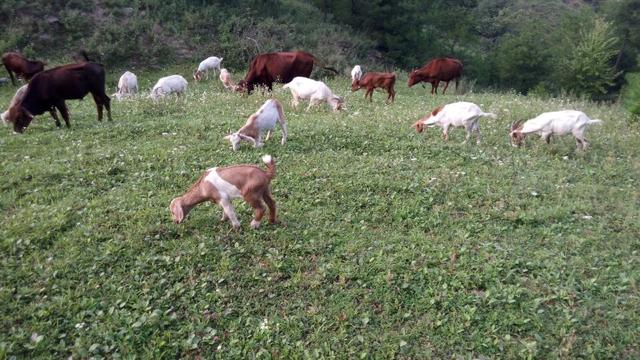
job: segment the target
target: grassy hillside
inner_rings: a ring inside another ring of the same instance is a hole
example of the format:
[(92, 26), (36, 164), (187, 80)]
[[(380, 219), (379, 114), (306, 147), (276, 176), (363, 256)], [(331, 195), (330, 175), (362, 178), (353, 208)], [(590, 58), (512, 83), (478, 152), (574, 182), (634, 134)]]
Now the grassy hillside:
[[(347, 110), (334, 115), (325, 105), (307, 112), (289, 108), (290, 95), (278, 89), (273, 95), (284, 102), (291, 137), (284, 148), (272, 140), (262, 149), (246, 147), (234, 153), (222, 136), (239, 127), (267, 98), (259, 93), (246, 97), (224, 92), (219, 83), (191, 84), (187, 98), (155, 104), (144, 98), (113, 103), (114, 122), (97, 123), (92, 99), (69, 102), (73, 129), (56, 129), (48, 116), (39, 116), (21, 137), (4, 128), (0, 133), (0, 358), (134, 357), (145, 358), (296, 358), (300, 357), (493, 358), (638, 358), (637, 331), (639, 320), (638, 269), (640, 145), (638, 124), (628, 124), (620, 107), (565, 100), (545, 100), (508, 94), (427, 95), (422, 87), (407, 88), (405, 78), (398, 80), (396, 104), (384, 105), (382, 93), (375, 93), (373, 103), (363, 101), (363, 93), (350, 93), (347, 79), (331, 80), (329, 86), (347, 99)], [(231, 232), (229, 223), (219, 223), (221, 209), (212, 205), (197, 206), (182, 225), (172, 224), (168, 208), (169, 200), (183, 193), (207, 167), (259, 162), (265, 152), (274, 155), (279, 169), (272, 185), (281, 223), (250, 231), (250, 208), (240, 201), (235, 204), (243, 231)], [(576, 151), (572, 138), (554, 139), (550, 146), (533, 136), (521, 150), (508, 145), (507, 129), (511, 121), (566, 107), (579, 109), (605, 122), (586, 131), (592, 147), (586, 152)], [(454, 128), (449, 143), (443, 143), (438, 130), (416, 135), (409, 125), (437, 104), (468, 99), (499, 115), (498, 120), (482, 119), (483, 145), (461, 145), (465, 131)], [(5, 108), (14, 89), (0, 88), (0, 107)], [(141, 89), (149, 88), (157, 75), (141, 74)]]

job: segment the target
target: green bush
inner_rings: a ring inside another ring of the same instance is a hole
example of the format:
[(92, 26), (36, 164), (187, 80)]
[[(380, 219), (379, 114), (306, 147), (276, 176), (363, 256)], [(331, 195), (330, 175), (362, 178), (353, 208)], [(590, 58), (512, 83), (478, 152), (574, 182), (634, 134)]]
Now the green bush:
[(619, 75), (611, 64), (611, 60), (615, 57), (619, 50), (617, 46), (618, 39), (613, 35), (610, 24), (601, 19), (597, 19), (591, 29), (584, 29), (581, 33), (579, 42), (571, 51), (569, 55), (561, 62), (561, 83), (565, 89), (579, 96), (594, 97), (598, 95), (606, 94), (609, 87), (614, 84), (614, 79)]
[(631, 113), (635, 115), (636, 120), (640, 119), (640, 73), (636, 72), (637, 73), (630, 73), (626, 75), (625, 79), (627, 83), (623, 91), (623, 104)]

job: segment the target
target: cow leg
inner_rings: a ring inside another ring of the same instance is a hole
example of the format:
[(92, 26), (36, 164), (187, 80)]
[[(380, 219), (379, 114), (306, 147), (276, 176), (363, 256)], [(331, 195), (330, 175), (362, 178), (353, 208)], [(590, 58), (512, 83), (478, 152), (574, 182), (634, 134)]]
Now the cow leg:
[(434, 93), (432, 92), (432, 95), (437, 95), (437, 91), (439, 84), (439, 80), (437, 80), (433, 83), (432, 84), (432, 91), (435, 91)]
[(60, 112), (64, 120), (67, 127), (68, 128), (70, 128), (69, 114), (68, 109), (64, 101), (60, 102), (61, 103), (56, 104), (56, 107)]
[(449, 83), (449, 81), (446, 81), (445, 84), (445, 86), (442, 93), (444, 95), (448, 87)]
[(390, 102), (393, 103), (395, 98), (395, 91), (393, 87), (390, 87), (388, 90), (388, 94), (387, 101), (388, 103), (390, 99)]
[(56, 109), (55, 107), (51, 107), (49, 111), (50, 113), (50, 114), (54, 120), (56, 127), (59, 128), (61, 127), (61, 124), (57, 115)]
[(372, 88), (367, 88), (367, 90), (365, 94), (365, 101), (368, 95), (369, 97), (370, 102), (372, 102), (372, 96), (374, 89)]
[[(7, 71), (8, 72), (11, 79), (12, 83), (15, 87), (16, 84), (16, 80), (15, 82), (14, 76), (12, 72), (6, 64), (5, 67)], [(17, 77), (17, 74), (16, 75)]]

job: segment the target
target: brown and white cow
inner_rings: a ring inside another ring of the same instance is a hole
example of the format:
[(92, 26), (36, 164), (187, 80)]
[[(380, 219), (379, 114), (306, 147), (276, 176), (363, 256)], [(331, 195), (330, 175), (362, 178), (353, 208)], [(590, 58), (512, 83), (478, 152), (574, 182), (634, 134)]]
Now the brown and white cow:
[(450, 81), (455, 79), (455, 85), (457, 90), (459, 79), (462, 75), (463, 65), (460, 60), (453, 58), (435, 58), (421, 68), (413, 71), (409, 74), (408, 85), (410, 87), (419, 82), (427, 82), (432, 84), (431, 94), (437, 94), (437, 89), (440, 81), (445, 81), (446, 83), (442, 93), (444, 95), (448, 86)]
[(67, 126), (70, 127), (68, 110), (64, 100), (73, 99), (82, 99), (90, 92), (97, 106), (98, 120), (102, 121), (103, 107), (106, 108), (109, 120), (111, 120), (110, 99), (105, 92), (105, 73), (103, 65), (91, 62), (84, 62), (60, 66), (44, 71), (35, 75), (30, 82), (23, 99), (9, 110), (8, 122), (13, 123), (15, 133), (22, 133), (36, 115), (49, 111), (54, 119), (57, 127), (60, 123), (55, 111), (56, 108), (61, 114)]
[(8, 52), (2, 55), (2, 62), (10, 77), (13, 85), (17, 85), (13, 74), (15, 73), (17, 77), (22, 77), (25, 81), (29, 81), (34, 75), (44, 70), (45, 63), (41, 61), (34, 61), (26, 59), (23, 55), (15, 52)]

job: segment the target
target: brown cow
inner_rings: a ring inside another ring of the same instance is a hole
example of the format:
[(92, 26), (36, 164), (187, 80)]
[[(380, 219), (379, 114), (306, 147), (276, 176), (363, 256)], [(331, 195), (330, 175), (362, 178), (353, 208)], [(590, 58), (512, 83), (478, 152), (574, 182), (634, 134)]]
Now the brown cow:
[(41, 61), (35, 61), (29, 60), (20, 54), (15, 52), (8, 52), (2, 55), (2, 62), (10, 76), (13, 85), (17, 85), (14, 78), (13, 73), (27, 81), (28, 81), (36, 74), (44, 70), (45, 63)]
[(372, 95), (375, 88), (383, 88), (388, 92), (387, 103), (390, 99), (394, 103), (395, 95), (394, 85), (395, 83), (396, 77), (395, 73), (390, 73), (370, 72), (364, 74), (360, 80), (355, 80), (352, 84), (352, 91), (356, 91), (363, 87), (367, 89), (365, 96), (365, 100), (368, 95), (371, 102), (372, 100)]
[(438, 58), (432, 60), (420, 69), (415, 70), (410, 73), (408, 81), (408, 86), (410, 87), (419, 82), (428, 82), (432, 84), (431, 94), (437, 94), (437, 89), (440, 81), (445, 81), (446, 83), (442, 93), (444, 96), (450, 80), (456, 79), (455, 85), (457, 90), (459, 79), (462, 75), (463, 65), (460, 60), (453, 58)]
[[(293, 52), (280, 52), (260, 54), (252, 60), (245, 78), (238, 83), (238, 89), (251, 93), (256, 85), (266, 86), (271, 91), (274, 82), (288, 83), (294, 78), (298, 76), (309, 77), (313, 69), (315, 58), (311, 53), (299, 51)], [(322, 67), (328, 70), (338, 73), (337, 70), (330, 67)]]
[(90, 62), (70, 64), (50, 69), (37, 74), (30, 82), (23, 99), (9, 110), (8, 122), (13, 123), (15, 133), (22, 133), (36, 115), (49, 111), (54, 119), (57, 127), (61, 127), (55, 109), (59, 110), (68, 128), (70, 127), (68, 110), (65, 103), (66, 99), (81, 99), (89, 93), (91, 93), (97, 106), (98, 120), (102, 121), (103, 106), (106, 108), (109, 120), (111, 120), (110, 99), (105, 92), (105, 71), (101, 64)]

